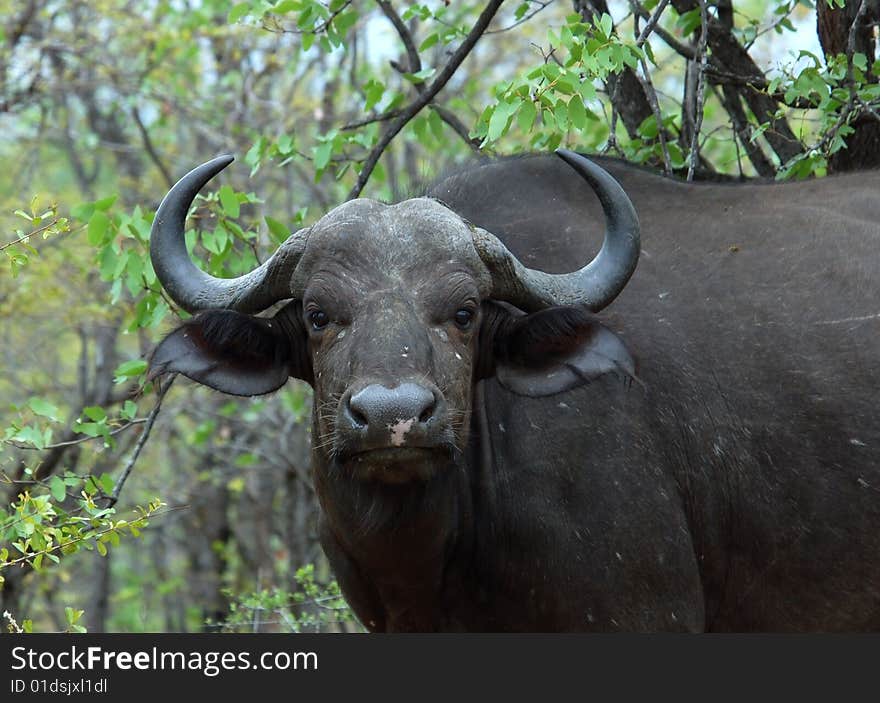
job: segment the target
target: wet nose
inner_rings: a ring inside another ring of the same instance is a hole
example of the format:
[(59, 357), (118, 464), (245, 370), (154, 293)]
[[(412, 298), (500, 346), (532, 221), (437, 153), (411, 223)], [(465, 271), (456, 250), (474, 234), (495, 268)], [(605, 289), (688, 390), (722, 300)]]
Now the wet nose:
[(349, 420), (353, 426), (363, 429), (392, 427), (401, 422), (423, 425), (429, 422), (436, 412), (437, 402), (435, 395), (429, 388), (413, 383), (403, 383), (393, 388), (377, 384), (370, 385), (350, 396), (347, 406)]

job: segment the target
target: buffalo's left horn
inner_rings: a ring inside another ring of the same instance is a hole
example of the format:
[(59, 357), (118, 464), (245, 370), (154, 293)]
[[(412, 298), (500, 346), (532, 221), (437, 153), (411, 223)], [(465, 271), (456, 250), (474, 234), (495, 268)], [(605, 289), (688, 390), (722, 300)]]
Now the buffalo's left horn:
[(189, 312), (210, 309), (226, 308), (248, 313), (263, 311), (281, 299), (293, 297), (291, 282), (305, 243), (307, 231), (294, 234), (266, 261), (252, 272), (230, 279), (216, 278), (199, 269), (190, 258), (186, 249), (184, 234), (187, 213), (196, 195), (205, 184), (233, 161), (233, 156), (225, 155), (216, 158), (192, 170), (176, 183), (161, 202), (152, 225), (150, 247), (150, 255), (157, 277), (171, 298)]
[(636, 267), (640, 250), (640, 226), (634, 207), (623, 189), (611, 175), (594, 163), (574, 152), (560, 149), (556, 153), (588, 182), (599, 198), (606, 218), (606, 230), (603, 245), (595, 258), (580, 270), (563, 274), (552, 274), (527, 268), (509, 251), (499, 239), (485, 230), (477, 229), (473, 234), (475, 247), (492, 276), (492, 297), (507, 301), (526, 311), (533, 311), (556, 305), (585, 305), (595, 313), (608, 305), (623, 289)]

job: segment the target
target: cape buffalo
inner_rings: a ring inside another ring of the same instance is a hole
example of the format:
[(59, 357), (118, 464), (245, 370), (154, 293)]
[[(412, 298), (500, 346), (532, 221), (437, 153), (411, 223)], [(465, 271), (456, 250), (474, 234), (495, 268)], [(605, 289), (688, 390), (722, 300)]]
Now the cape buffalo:
[[(322, 510), (321, 541), (344, 593), (361, 621), (372, 631), (609, 631), (848, 631), (880, 629), (880, 430), (876, 396), (880, 383), (880, 171), (788, 184), (698, 184), (678, 182), (613, 160), (600, 160), (606, 170), (577, 154), (564, 152), (474, 165), (437, 183), (424, 196), (389, 205), (363, 198), (345, 203), (293, 236), (258, 270), (236, 279), (215, 279), (199, 270), (185, 253), (184, 220), (195, 194), (232, 159), (224, 156), (195, 169), (170, 190), (157, 212), (150, 244), (154, 267), (169, 296), (195, 316), (169, 335), (152, 355), (152, 373), (177, 372), (225, 393), (249, 395), (271, 392), (293, 376), (314, 386), (313, 475)], [(272, 316), (252, 316), (282, 301), (289, 301)], [(604, 228), (601, 252), (589, 235)]]

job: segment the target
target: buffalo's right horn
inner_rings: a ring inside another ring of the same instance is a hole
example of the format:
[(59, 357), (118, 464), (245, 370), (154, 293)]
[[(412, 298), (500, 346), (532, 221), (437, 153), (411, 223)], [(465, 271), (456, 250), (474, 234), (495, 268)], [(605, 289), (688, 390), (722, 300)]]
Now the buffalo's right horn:
[(195, 312), (200, 310), (225, 308), (247, 313), (262, 311), (282, 299), (294, 297), (290, 287), (293, 276), (303, 250), (308, 232), (302, 230), (293, 235), (266, 261), (252, 272), (230, 279), (216, 278), (199, 269), (190, 258), (186, 249), (184, 236), (187, 213), (196, 195), (205, 184), (233, 161), (233, 156), (225, 155), (216, 158), (190, 171), (173, 186), (159, 205), (151, 230), (150, 255), (157, 277), (170, 297), (186, 311)]
[(592, 261), (579, 270), (562, 274), (551, 274), (526, 267), (491, 233), (478, 229), (473, 234), (474, 244), (480, 256), (492, 275), (493, 297), (509, 302), (526, 311), (533, 311), (556, 305), (585, 305), (595, 313), (608, 305), (623, 289), (636, 267), (640, 250), (640, 225), (633, 205), (623, 189), (611, 175), (594, 163), (574, 152), (559, 149), (556, 153), (588, 182), (599, 198), (606, 218), (606, 232), (601, 250)]

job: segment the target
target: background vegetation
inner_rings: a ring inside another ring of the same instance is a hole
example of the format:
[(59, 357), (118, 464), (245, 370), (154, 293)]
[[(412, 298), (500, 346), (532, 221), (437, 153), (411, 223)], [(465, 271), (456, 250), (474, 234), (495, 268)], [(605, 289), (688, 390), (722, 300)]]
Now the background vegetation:
[(238, 159), (196, 203), (187, 242), (202, 265), (216, 275), (235, 275), (253, 267), (296, 228), (350, 197), (402, 198), (433, 176), (469, 158), (566, 147), (615, 155), (688, 178), (803, 178), (880, 164), (880, 66), (876, 59), (878, 0), (757, 1), (745, 0), (549, 0), (411, 3), (386, 0), (146, 0), (1, 0), (0, 14), (0, 253), (0, 606), (6, 630), (145, 631), (357, 629), (328, 572), (315, 538), (316, 508), (308, 471), (310, 390), (295, 381), (271, 397), (234, 400), (188, 382), (147, 383), (145, 360), (159, 336), (184, 314), (162, 294), (146, 253), (152, 215), (166, 189), (188, 169), (222, 152)]

